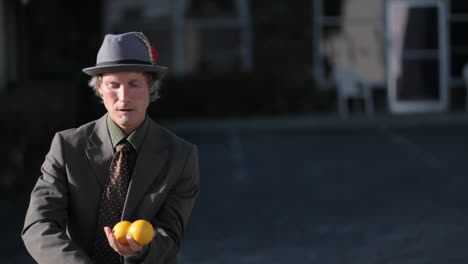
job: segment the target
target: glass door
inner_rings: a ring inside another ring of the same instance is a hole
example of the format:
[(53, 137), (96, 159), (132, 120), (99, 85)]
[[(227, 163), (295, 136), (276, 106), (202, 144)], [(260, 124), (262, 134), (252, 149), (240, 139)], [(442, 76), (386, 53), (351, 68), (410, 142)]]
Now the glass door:
[(448, 28), (446, 0), (386, 0), (386, 7), (387, 73), (388, 102), (391, 113), (435, 112), (446, 111), (448, 107), (448, 98), (449, 94), (448, 79)]

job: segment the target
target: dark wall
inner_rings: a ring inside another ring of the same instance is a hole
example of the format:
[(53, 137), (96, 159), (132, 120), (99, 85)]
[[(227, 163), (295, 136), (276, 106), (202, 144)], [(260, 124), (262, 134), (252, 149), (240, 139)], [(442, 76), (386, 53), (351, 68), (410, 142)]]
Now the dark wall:
[(94, 62), (96, 50), (99, 46), (101, 38), (100, 25), (101, 2), (88, 0), (74, 1), (44, 0), (46, 1), (30, 1), (27, 5), (18, 5), (18, 23), (21, 27), (18, 37), (22, 47), (21, 52), (21, 63), (26, 66), (26, 76), (30, 79), (58, 79), (68, 78), (70, 74), (78, 72), (84, 66)]
[(284, 0), (256, 0), (251, 2), (251, 6), (254, 42), (255, 67), (257, 71), (275, 72), (300, 73), (311, 69), (313, 56), (312, 51), (312, 12), (311, 1), (305, 0), (290, 1)]

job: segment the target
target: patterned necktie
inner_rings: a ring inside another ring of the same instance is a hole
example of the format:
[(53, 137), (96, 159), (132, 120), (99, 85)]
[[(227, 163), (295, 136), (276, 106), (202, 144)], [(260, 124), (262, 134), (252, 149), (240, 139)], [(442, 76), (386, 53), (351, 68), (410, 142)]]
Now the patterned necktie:
[(122, 143), (116, 146), (116, 150), (110, 167), (109, 174), (101, 200), (97, 221), (96, 238), (94, 246), (94, 253), (93, 258), (97, 264), (111, 263), (113, 264), (120, 263), (120, 256), (110, 246), (103, 230), (104, 226), (112, 227), (121, 220), (123, 209), (130, 180), (132, 167), (130, 155), (134, 149), (128, 141), (124, 140)]

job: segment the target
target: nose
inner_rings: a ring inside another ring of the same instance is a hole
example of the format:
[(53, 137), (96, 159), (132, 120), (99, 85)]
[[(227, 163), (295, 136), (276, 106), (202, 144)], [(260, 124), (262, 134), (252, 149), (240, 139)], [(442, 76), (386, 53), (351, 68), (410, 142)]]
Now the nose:
[(120, 89), (119, 90), (119, 101), (126, 102), (129, 100), (129, 95), (130, 91), (128, 86), (126, 85), (121, 85)]

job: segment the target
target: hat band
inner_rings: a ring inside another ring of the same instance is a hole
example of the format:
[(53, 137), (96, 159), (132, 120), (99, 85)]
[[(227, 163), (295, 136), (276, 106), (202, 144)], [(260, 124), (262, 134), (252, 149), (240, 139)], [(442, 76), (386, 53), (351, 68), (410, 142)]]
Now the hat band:
[(96, 66), (114, 65), (117, 64), (138, 64), (153, 65), (151, 62), (138, 60), (120, 60), (116, 61), (109, 61), (97, 63)]

